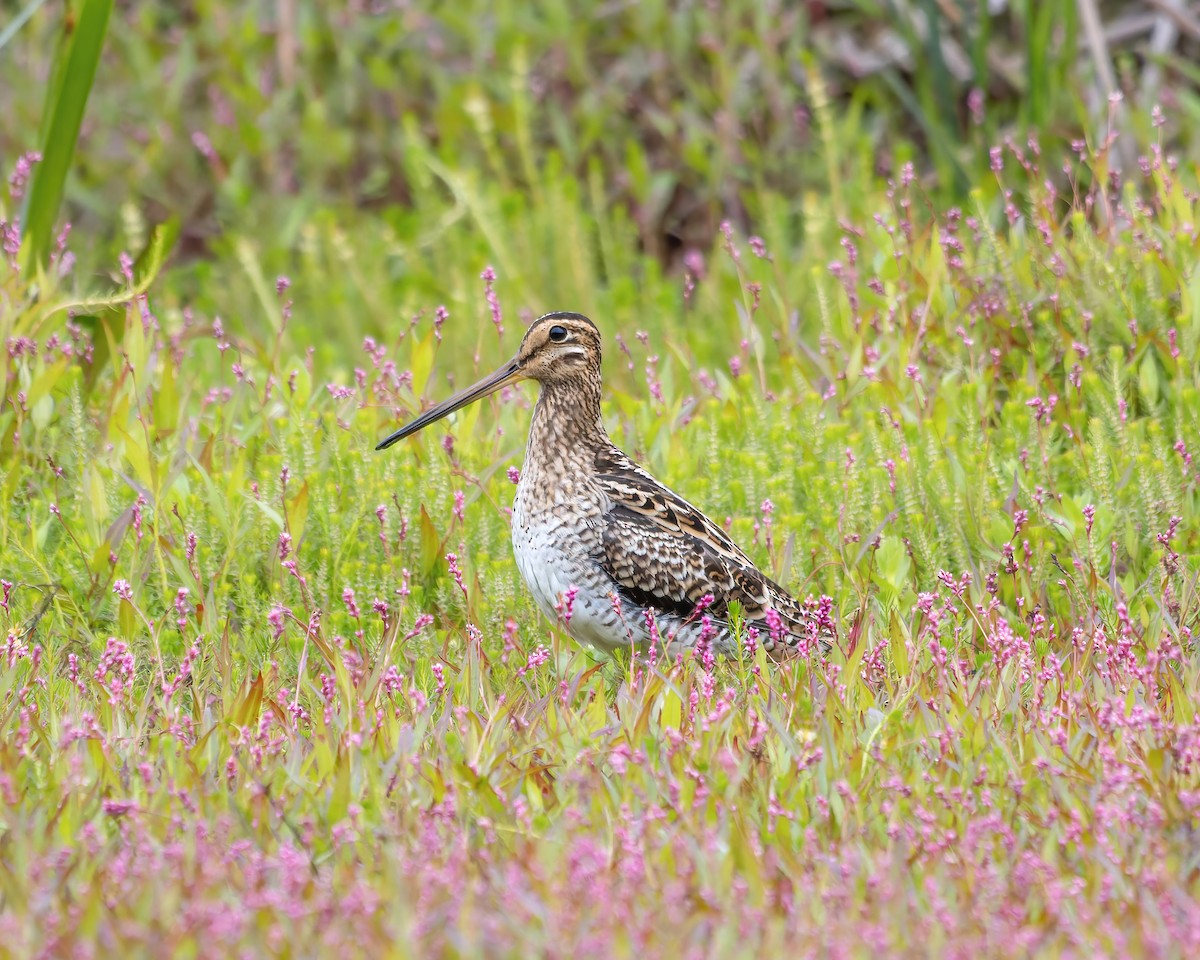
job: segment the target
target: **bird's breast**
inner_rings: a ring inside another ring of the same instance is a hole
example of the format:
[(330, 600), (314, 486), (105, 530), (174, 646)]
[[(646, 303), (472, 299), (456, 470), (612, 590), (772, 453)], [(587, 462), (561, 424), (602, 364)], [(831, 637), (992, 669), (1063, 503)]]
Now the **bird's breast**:
[(515, 558), (522, 577), (541, 608), (552, 618), (565, 590), (572, 586), (578, 586), (591, 565), (592, 525), (586, 511), (580, 510), (578, 502), (563, 501), (553, 497), (539, 497), (524, 484), (524, 477), (518, 490), (513, 509), (512, 540)]
[(608, 649), (629, 641), (612, 600), (615, 587), (593, 558), (599, 541), (596, 525), (600, 507), (586, 499), (530, 501), (529, 492), (519, 487), (513, 510), (512, 540), (515, 559), (523, 580), (543, 613), (552, 621), (563, 622), (567, 605), (564, 599), (568, 591), (574, 589), (574, 598), (570, 605), (570, 621), (562, 624), (577, 641)]

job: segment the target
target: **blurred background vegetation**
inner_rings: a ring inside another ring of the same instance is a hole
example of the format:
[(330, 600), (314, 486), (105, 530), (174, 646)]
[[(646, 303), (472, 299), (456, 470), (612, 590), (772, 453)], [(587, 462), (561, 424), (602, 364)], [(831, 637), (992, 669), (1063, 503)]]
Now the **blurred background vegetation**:
[[(334, 209), (346, 224), (359, 210), (405, 233), (406, 213), (431, 201), (467, 217), (476, 192), (484, 182), (538, 199), (543, 182), (573, 176), (590, 204), (628, 210), (631, 242), (671, 269), (688, 250), (709, 248), (723, 219), (749, 233), (759, 231), (767, 210), (801, 243), (812, 192), (831, 192), (837, 217), (855, 216), (855, 184), (913, 161), (932, 203), (962, 202), (970, 185), (988, 180), (989, 148), (1036, 128), (1043, 151), (1108, 135), (1114, 95), (1135, 108), (1122, 110), (1115, 129), (1146, 135), (1155, 103), (1164, 108), (1166, 147), (1195, 157), (1200, 123), (1200, 4), (1174, 0), (839, 0), (532, 0), (464, 0), (460, 2), (146, 0), (116, 3), (68, 187), (66, 215), (90, 240), (77, 254), (83, 271), (112, 270), (119, 250), (141, 248), (149, 224), (179, 218), (178, 264), (230, 255), (247, 229), (263, 247), (294, 254), (317, 211)], [(5, 0), (0, 74), (0, 157), (12, 159), (41, 145), (44, 99), (61, 33), (73, 29), (80, 4), (61, 0)], [(1136, 161), (1119, 148), (1113, 164), (1118, 172)]]

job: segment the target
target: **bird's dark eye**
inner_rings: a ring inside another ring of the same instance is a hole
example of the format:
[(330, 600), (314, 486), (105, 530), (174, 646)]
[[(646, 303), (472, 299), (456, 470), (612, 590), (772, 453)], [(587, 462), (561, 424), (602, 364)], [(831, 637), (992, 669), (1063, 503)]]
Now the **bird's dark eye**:
[(568, 333), (565, 327), (559, 325), (555, 325), (549, 329), (549, 337), (552, 342), (560, 343), (566, 340)]

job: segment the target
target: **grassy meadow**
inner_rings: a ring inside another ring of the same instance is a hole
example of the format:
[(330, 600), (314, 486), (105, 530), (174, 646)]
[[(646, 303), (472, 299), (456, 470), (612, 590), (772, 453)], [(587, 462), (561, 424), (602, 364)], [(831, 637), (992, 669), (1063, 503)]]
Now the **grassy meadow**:
[[(0, 47), (3, 391), (0, 407), (0, 956), (792, 957), (1195, 956), (1200, 950), (1200, 198), (1194, 93), (1161, 107), (1112, 99), (1096, 119), (1063, 92), (1074, 58), (1029, 64), (1035, 97), (1000, 97), (978, 122), (940, 102), (938, 65), (853, 86), (808, 47), (802, 14), (731, 5), (546, 6), (539, 20), (518, 5), (338, 12), (286, 1), (277, 5), (116, 5), (59, 213), (38, 260), (20, 229), (43, 126), (41, 98), (12, 93), (17, 75), (52, 83), (61, 10), (36, 4), (24, 32)], [(509, 513), (536, 386), (501, 393), (380, 454), (373, 445), (411, 414), (510, 356), (529, 319), (554, 308), (587, 313), (605, 334), (606, 421), (615, 442), (726, 527), (758, 564), (800, 597), (831, 606), (839, 638), (826, 660), (668, 660), (648, 650), (605, 659), (539, 616), (511, 558)], [(996, 33), (1051, 28), (1012, 16)]]

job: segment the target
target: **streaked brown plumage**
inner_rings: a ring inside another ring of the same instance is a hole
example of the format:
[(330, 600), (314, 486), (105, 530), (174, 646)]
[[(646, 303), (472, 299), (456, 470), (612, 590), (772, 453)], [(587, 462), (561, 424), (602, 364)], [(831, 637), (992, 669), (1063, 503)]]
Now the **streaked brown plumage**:
[[(601, 337), (593, 322), (578, 313), (549, 313), (531, 324), (515, 357), (490, 376), (425, 412), (377, 445), (380, 450), (482, 397), (521, 379), (538, 380), (540, 388), (513, 510), (512, 534), (515, 557), (525, 582), (549, 619), (560, 620), (575, 639), (607, 650), (650, 641), (653, 629), (670, 650), (708, 642), (718, 653), (735, 653), (729, 604), (739, 602), (746, 627), (755, 629), (760, 645), (776, 656), (828, 646), (828, 622), (820, 637), (817, 624), (787, 591), (761, 572), (725, 532), (691, 504), (660, 483), (611, 443), (601, 420)], [(696, 609), (706, 596), (712, 598), (701, 612)]]

